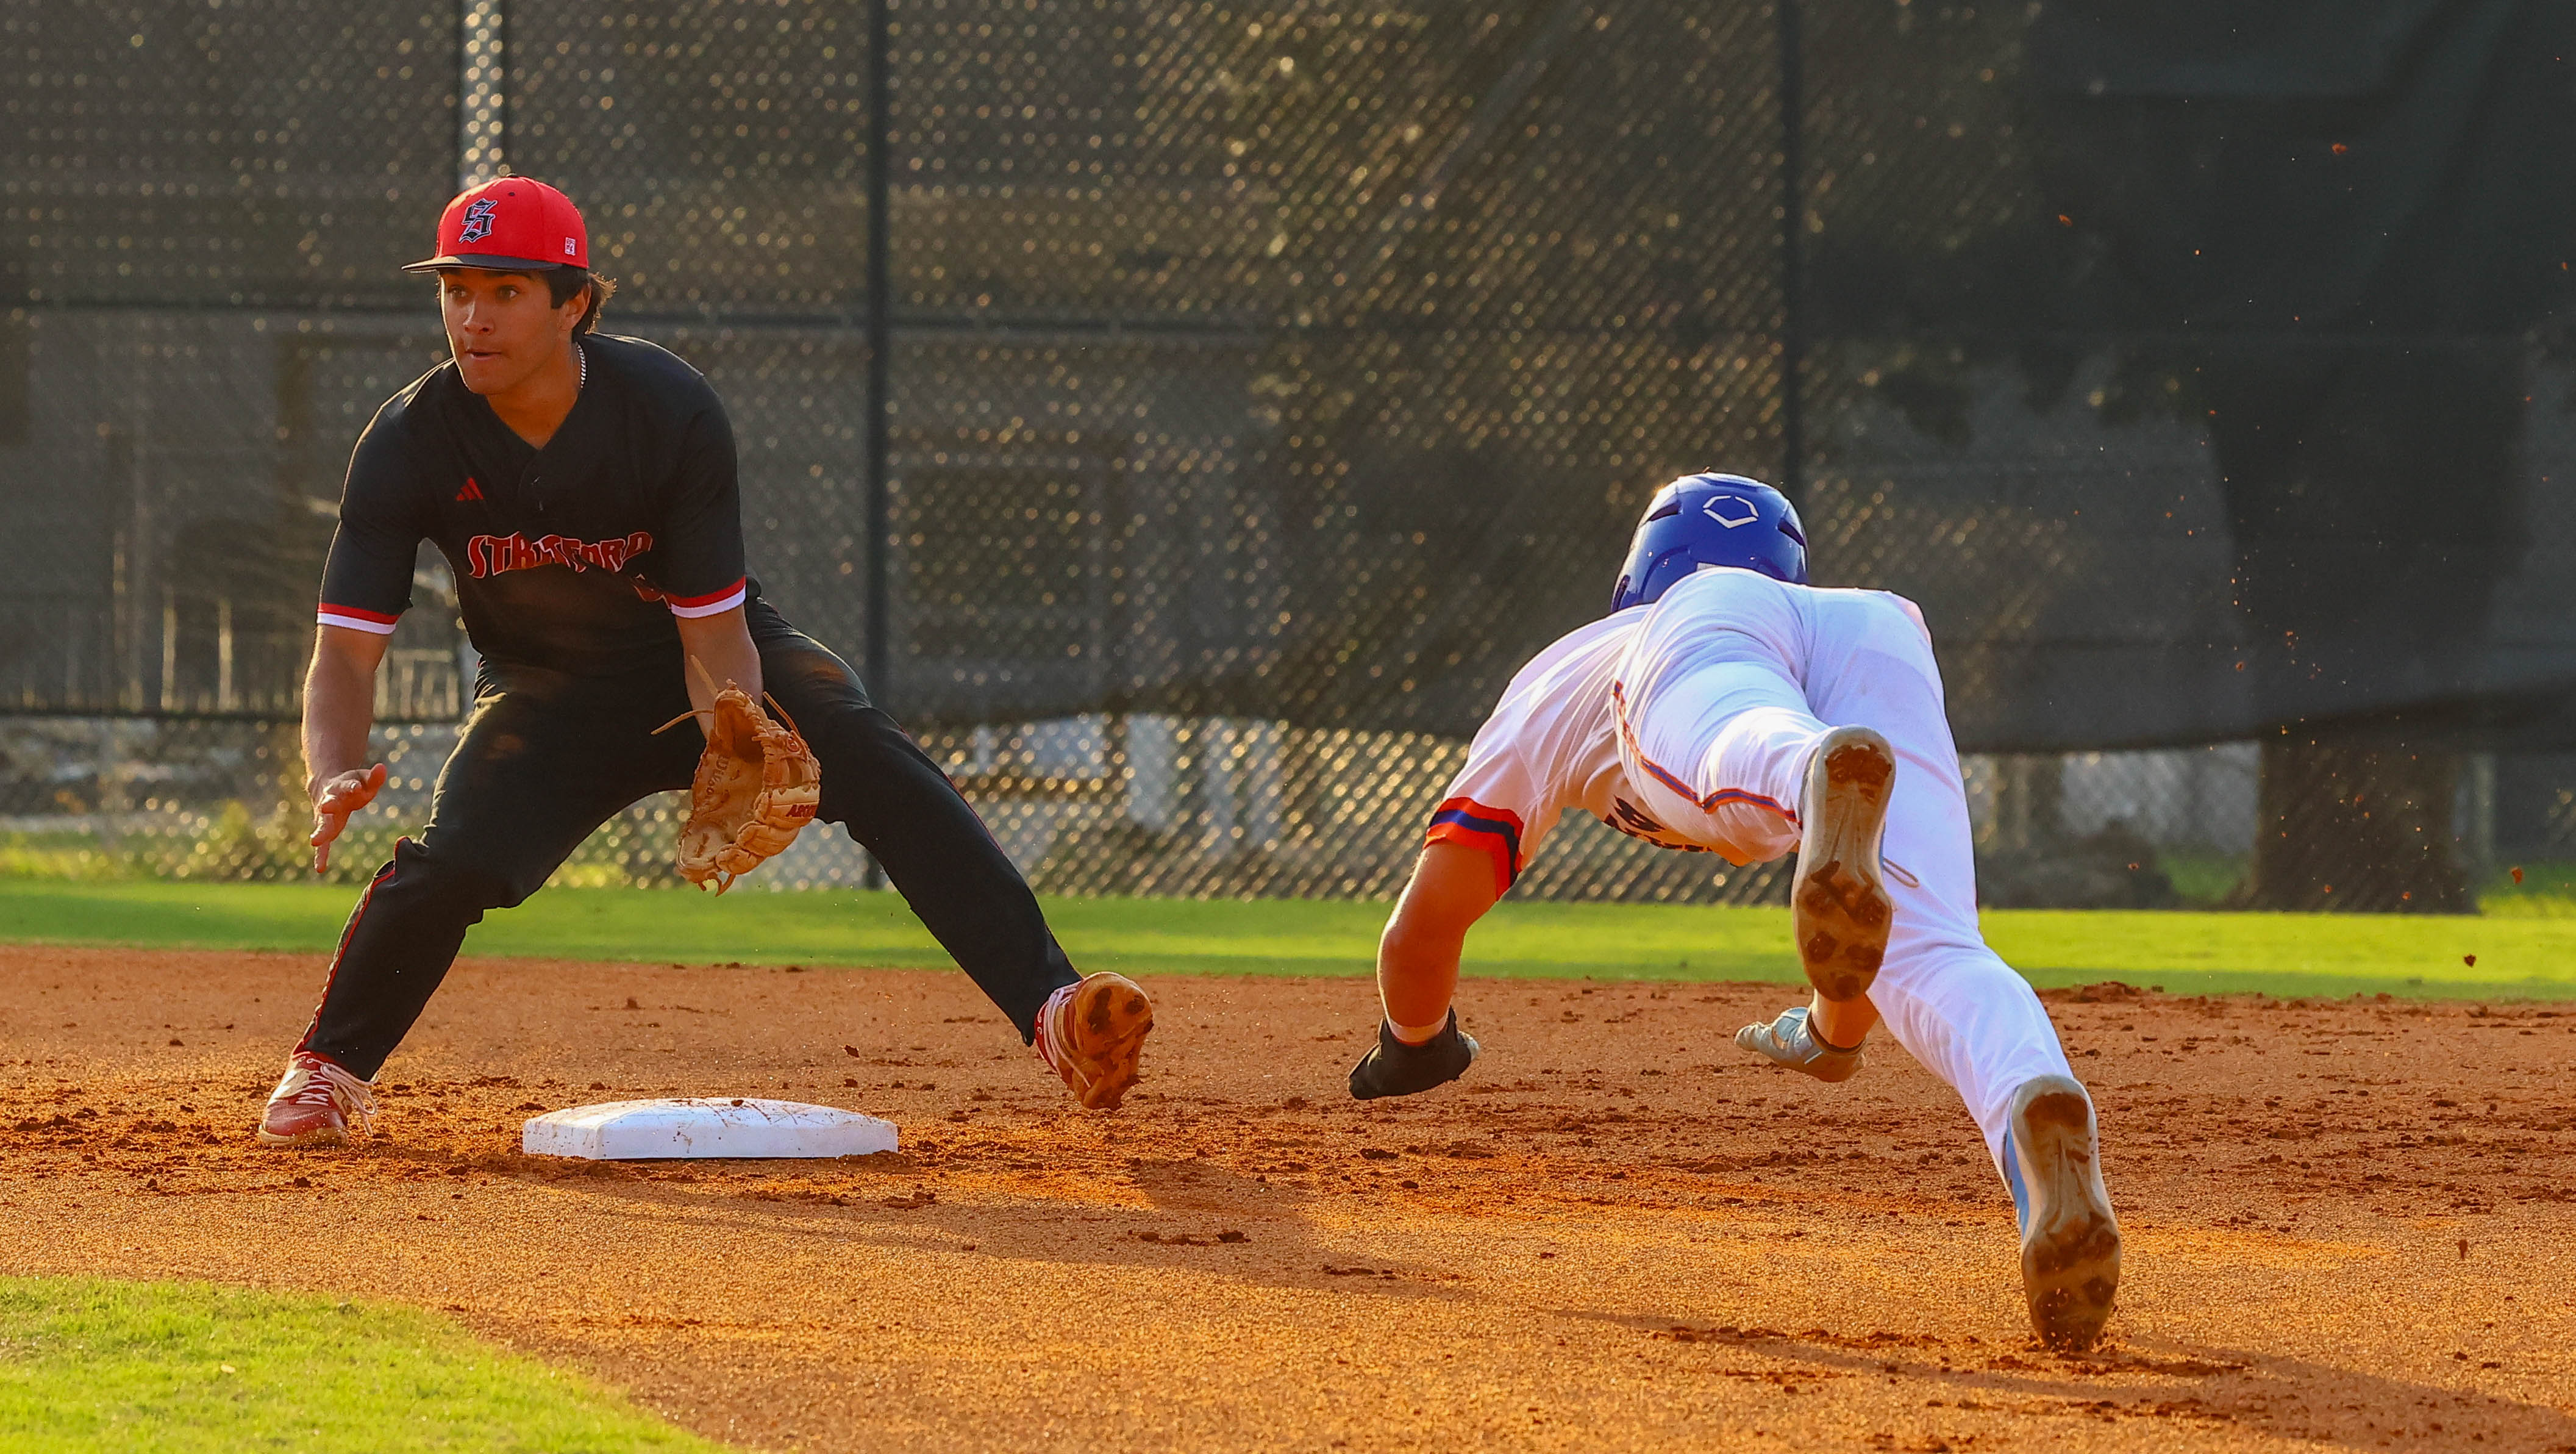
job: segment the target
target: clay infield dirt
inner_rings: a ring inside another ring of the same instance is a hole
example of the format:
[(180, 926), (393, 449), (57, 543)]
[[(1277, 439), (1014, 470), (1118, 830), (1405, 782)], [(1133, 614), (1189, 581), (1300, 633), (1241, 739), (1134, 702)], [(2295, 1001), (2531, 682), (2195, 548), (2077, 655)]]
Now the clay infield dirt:
[[(1407, 1101), (1352, 1104), (1340, 1083), (1374, 1021), (1366, 980), (1163, 979), (1146, 1083), (1114, 1117), (1078, 1113), (961, 974), (465, 961), (385, 1075), (381, 1134), (360, 1149), (300, 1154), (256, 1150), (248, 1129), (317, 993), (318, 965), (303, 955), (0, 950), (0, 1242), (7, 1271), (186, 1278), (387, 1298), (446, 1310), (476, 1331), (595, 1372), (688, 1427), (761, 1449), (2081, 1449), (2464, 1448), (2576, 1451), (2576, 1006), (2176, 999), (2117, 988), (2051, 993), (2051, 1007), (2101, 1106), (2107, 1173), (2127, 1229), (2128, 1279), (2105, 1347), (2071, 1358), (2032, 1345), (2018, 1303), (2010, 1206), (1951, 1094), (1890, 1046), (1850, 1085), (1828, 1089), (1740, 1058), (1726, 1034), (1782, 1003), (1778, 987), (1471, 981), (1463, 1013), (1488, 1050), (1464, 1084)], [(777, 1096), (851, 1106), (898, 1120), (905, 1152), (850, 1162), (578, 1165), (519, 1155), (517, 1126), (540, 1107), (673, 1093)]]

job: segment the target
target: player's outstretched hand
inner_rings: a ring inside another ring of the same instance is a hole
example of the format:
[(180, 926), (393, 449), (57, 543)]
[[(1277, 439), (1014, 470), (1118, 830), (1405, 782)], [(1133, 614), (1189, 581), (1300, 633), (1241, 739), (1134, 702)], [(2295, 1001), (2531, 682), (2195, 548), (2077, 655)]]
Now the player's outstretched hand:
[(314, 784), (315, 822), (309, 841), (314, 849), (314, 870), (318, 875), (328, 870), (331, 843), (341, 834), (349, 816), (370, 804), (388, 779), (388, 765), (379, 763), (363, 771), (351, 770)]

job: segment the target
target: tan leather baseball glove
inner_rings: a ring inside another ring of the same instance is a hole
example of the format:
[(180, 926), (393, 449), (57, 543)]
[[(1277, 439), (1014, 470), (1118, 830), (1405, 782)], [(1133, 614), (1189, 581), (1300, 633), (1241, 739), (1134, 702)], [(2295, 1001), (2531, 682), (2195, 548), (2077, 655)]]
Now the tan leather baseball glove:
[[(693, 780), (690, 813), (678, 840), (677, 867), (683, 877), (704, 889), (711, 880), (720, 894), (765, 860), (783, 851), (815, 816), (820, 796), (820, 765), (792, 723), (782, 726), (734, 682), (714, 693), (711, 710), (684, 714), (662, 729), (695, 715), (707, 719), (706, 743)], [(704, 670), (693, 658), (691, 664), (705, 678)]]

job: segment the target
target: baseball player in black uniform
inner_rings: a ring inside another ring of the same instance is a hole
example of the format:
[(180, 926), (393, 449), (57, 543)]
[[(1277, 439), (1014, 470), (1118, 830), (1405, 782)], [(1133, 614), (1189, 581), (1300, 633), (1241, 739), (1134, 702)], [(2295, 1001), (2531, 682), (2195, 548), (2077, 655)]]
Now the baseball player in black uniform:
[(369, 1120), (372, 1082), (443, 978), (470, 924), (527, 898), (599, 825), (648, 794), (690, 786), (701, 748), (699, 733), (654, 728), (711, 703), (716, 681), (775, 697), (821, 763), (820, 819), (842, 824), (878, 861), (924, 923), (1088, 1108), (1113, 1108), (1131, 1084), (1152, 1009), (1136, 986), (1116, 974), (1077, 976), (1021, 876), (944, 774), (869, 697), (848, 665), (781, 616), (746, 573), (734, 441), (722, 402), (697, 370), (654, 344), (593, 331), (611, 284), (590, 272), (585, 228), (575, 206), (553, 187), (511, 176), (463, 192), (444, 210), (437, 255), (409, 269), (436, 274), (453, 357), (387, 401), (356, 444), (324, 577), (303, 722), (318, 872), (349, 816), (373, 800), (387, 773), (367, 752), (376, 671), (411, 590), (416, 544), (431, 540), (452, 565), (466, 631), (482, 656), (471, 717), (438, 780), (426, 828), (401, 842), (364, 891), (332, 958), (321, 1002), (267, 1106), (258, 1139), (270, 1145), (336, 1144)]

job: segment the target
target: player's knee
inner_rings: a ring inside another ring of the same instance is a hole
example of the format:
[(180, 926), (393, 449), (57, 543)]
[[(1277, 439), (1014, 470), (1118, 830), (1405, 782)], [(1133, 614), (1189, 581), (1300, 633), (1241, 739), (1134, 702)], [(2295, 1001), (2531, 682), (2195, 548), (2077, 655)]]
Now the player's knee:
[(847, 780), (866, 780), (911, 771), (931, 761), (913, 740), (887, 713), (872, 707), (832, 710), (806, 736), (824, 770), (826, 791), (830, 789), (836, 770)]
[(397, 849), (393, 875), (385, 887), (400, 895), (436, 905), (451, 912), (477, 916), (484, 910), (514, 908), (533, 895), (550, 875), (552, 868), (512, 867), (466, 850), (436, 850), (406, 839)]
[(1983, 942), (1963, 937), (1949, 942), (1914, 942), (1888, 955), (1877, 982), (1887, 995), (1914, 994), (1971, 1003), (1990, 1003), (2037, 998), (2029, 983)]
[(541, 887), (547, 874), (514, 875), (505, 871), (466, 867), (450, 867), (437, 876), (435, 890), (440, 898), (452, 907), (478, 915), (485, 910), (516, 908)]
[(830, 711), (804, 733), (820, 764), (822, 780), (821, 818), (858, 825), (857, 820), (880, 808), (900, 809), (908, 802), (917, 802), (922, 793), (953, 795), (954, 790), (936, 764), (888, 714), (871, 706)]

